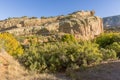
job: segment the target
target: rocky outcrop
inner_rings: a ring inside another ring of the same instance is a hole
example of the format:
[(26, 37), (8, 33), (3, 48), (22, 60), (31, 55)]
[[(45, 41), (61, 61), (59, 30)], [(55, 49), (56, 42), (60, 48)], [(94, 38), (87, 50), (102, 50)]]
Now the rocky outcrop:
[(74, 35), (76, 38), (85, 39), (85, 40), (92, 39), (98, 35), (103, 32), (103, 24), (102, 19), (96, 16), (94, 16), (95, 12), (93, 11), (77, 11), (79, 12), (75, 12), (66, 16), (61, 16), (57, 18), (59, 19), (56, 19), (60, 22), (56, 22), (48, 24), (47, 23), (47, 27), (46, 25), (44, 30), (46, 30), (44, 31), (42, 31), (41, 34), (46, 31), (46, 33), (48, 34), (49, 33), (53, 33), (51, 32), (66, 34), (66, 33)]
[[(77, 12), (73, 14), (68, 15), (65, 19), (65, 16), (64, 19), (60, 20), (59, 25), (59, 32), (69, 33), (75, 35), (76, 38), (87, 39), (91, 39), (103, 32), (103, 24), (102, 19), (96, 16), (94, 16), (94, 11), (89, 12), (85, 12), (81, 11), (83, 12)], [(83, 13), (83, 17), (82, 15)]]
[(32, 18), (34, 17), (30, 18), (26, 17), (23, 17), (19, 18), (9, 18), (5, 20), (0, 21), (0, 30), (3, 29), (13, 27), (27, 27), (36, 26), (40, 26), (46, 23), (48, 23), (56, 21), (57, 17), (50, 18), (52, 17), (46, 18)]
[(89, 39), (93, 38), (103, 32), (103, 26), (102, 19), (96, 16), (94, 16), (95, 12), (93, 11), (78, 11), (76, 12), (75, 12), (71, 14), (69, 14), (65, 16), (61, 16), (51, 17), (47, 18), (43, 17), (41, 19), (35, 18), (26, 18), (28, 17), (16, 18), (9, 19), (2, 21), (0, 21), (0, 31), (3, 32), (5, 31), (8, 32), (19, 35), (23, 34), (21, 35), (38, 34), (46, 35), (51, 34), (57, 34), (59, 33), (66, 34), (66, 33), (74, 35), (77, 38)]
[(69, 33), (75, 35), (76, 38), (81, 38), (88, 39), (93, 38), (103, 32), (103, 27), (102, 20), (98, 17), (92, 16), (90, 17), (76, 18), (73, 17), (73, 18), (62, 20), (60, 23), (59, 30), (60, 32)]

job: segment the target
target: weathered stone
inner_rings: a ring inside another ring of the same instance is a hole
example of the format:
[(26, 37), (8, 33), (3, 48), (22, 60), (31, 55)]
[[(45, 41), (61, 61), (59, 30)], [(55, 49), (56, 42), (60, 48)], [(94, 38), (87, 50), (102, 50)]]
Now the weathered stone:
[(71, 14), (64, 16), (60, 16), (45, 18), (37, 19), (39, 18), (29, 18), (27, 17), (23, 18), (25, 17), (17, 18), (12, 18), (1, 21), (0, 22), (0, 31), (2, 32), (6, 32), (4, 31), (19, 35), (26, 35), (35, 34), (37, 33), (43, 35), (48, 34), (67, 33), (72, 34), (77, 38), (89, 39), (93, 38), (103, 32), (103, 24), (102, 19), (96, 16), (94, 16), (95, 12), (93, 11), (78, 11), (76, 12), (75, 12)]
[(64, 20), (60, 21), (59, 26), (59, 31), (63, 33), (67, 33), (75, 35), (77, 38), (88, 39), (92, 39), (96, 36), (103, 32), (103, 26), (102, 19), (98, 17), (92, 16), (88, 17), (79, 19), (76, 18), (72, 18), (68, 20)]

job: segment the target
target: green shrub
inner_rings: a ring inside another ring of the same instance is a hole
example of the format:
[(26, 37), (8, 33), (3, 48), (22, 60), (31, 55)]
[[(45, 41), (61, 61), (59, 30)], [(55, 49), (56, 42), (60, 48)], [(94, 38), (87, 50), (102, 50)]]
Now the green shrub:
[(65, 42), (76, 42), (76, 40), (74, 36), (70, 34), (66, 34), (62, 36), (62, 41)]
[(117, 57), (117, 53), (112, 49), (106, 49), (102, 48), (101, 51), (101, 52), (103, 56), (103, 60), (105, 60), (116, 59)]
[[(118, 33), (105, 33), (96, 38), (96, 43), (99, 44), (100, 47), (103, 48), (105, 48), (101, 50), (103, 54), (104, 59), (108, 59), (111, 58), (109, 59), (114, 58), (115, 58), (117, 53), (117, 57), (120, 57), (120, 34)], [(113, 56), (113, 57), (112, 58), (112, 56)]]
[(53, 72), (58, 71), (65, 71), (66, 69), (71, 67), (71, 68), (75, 69), (77, 66), (77, 68), (83, 65), (89, 65), (91, 64), (100, 62), (102, 59), (102, 55), (99, 50), (98, 47), (98, 45), (94, 43), (89, 42), (85, 42), (80, 44), (71, 42), (67, 43), (68, 42), (58, 42), (54, 43), (51, 43), (37, 44), (33, 46), (32, 45), (27, 49), (25, 49), (25, 51), (26, 53), (22, 55), (19, 59), (19, 60), (27, 69), (32, 70), (36, 72), (44, 72), (49, 71)]
[(88, 64), (97, 63), (99, 63), (102, 59), (102, 55), (99, 49), (97, 48), (99, 47), (98, 44), (90, 42), (86, 42), (82, 43), (80, 50), (81, 49), (80, 53), (81, 52), (83, 56), (83, 61)]
[(116, 33), (105, 33), (96, 38), (96, 43), (98, 43), (100, 47), (104, 48), (109, 45), (110, 45), (114, 42), (119, 42), (120, 40), (120, 34)]
[(106, 33), (104, 34), (103, 34), (97, 38), (96, 37), (96, 42), (88, 41), (83, 41), (78, 43), (74, 37), (73, 35), (67, 34), (63, 35), (62, 38), (59, 38), (63, 41), (57, 42), (59, 41), (53, 42), (39, 43), (38, 41), (34, 40), (34, 38), (29, 39), (30, 45), (27, 45), (29, 46), (24, 48), (26, 53), (19, 57), (19, 61), (20, 61), (22, 65), (24, 65), (26, 69), (34, 71), (39, 73), (40, 72), (48, 72), (65, 71), (68, 69), (74, 69), (81, 68), (81, 67), (90, 65), (99, 63), (100, 62), (103, 60), (116, 59), (116, 55), (119, 56), (120, 50), (120, 46), (119, 38), (120, 40), (119, 34), (115, 33)]
[(102, 34), (102, 35), (97, 38), (96, 37), (96, 41), (100, 46), (100, 47), (104, 48), (108, 45), (112, 44), (114, 42), (112, 36), (114, 35), (112, 34)]
[(118, 57), (120, 57), (120, 42), (114, 42), (114, 43), (108, 46), (107, 47), (107, 48), (112, 49), (116, 52)]

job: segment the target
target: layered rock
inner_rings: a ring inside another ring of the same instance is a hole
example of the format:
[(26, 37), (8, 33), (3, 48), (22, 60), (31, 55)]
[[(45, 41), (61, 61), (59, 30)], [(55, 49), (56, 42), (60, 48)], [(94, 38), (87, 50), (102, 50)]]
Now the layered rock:
[(69, 19), (67, 19), (60, 21), (59, 26), (59, 30), (60, 32), (69, 33), (75, 35), (76, 38), (81, 38), (88, 39), (93, 38), (103, 32), (103, 28), (102, 19), (98, 18), (100, 17), (93, 16), (89, 16), (91, 17), (84, 17), (80, 18), (82, 17), (76, 17), (78, 18), (73, 17)]
[(66, 34), (66, 33), (74, 35), (77, 38), (89, 39), (93, 38), (103, 32), (103, 26), (102, 19), (94, 15), (96, 13), (93, 11), (78, 11), (76, 12), (75, 12), (71, 14), (69, 14), (65, 16), (60, 16), (45, 18), (45, 17), (40, 19), (36, 18), (26, 18), (28, 17), (16, 18), (9, 19), (2, 21), (0, 21), (0, 31), (3, 32), (5, 31), (8, 32), (19, 35), (23, 34), (21, 35), (38, 34), (44, 35), (53, 34), (57, 34), (59, 33)]

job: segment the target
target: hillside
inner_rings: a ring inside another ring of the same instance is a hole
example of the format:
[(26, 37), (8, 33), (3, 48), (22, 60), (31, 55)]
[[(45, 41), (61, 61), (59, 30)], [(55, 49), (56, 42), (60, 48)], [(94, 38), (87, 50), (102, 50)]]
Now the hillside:
[(21, 66), (17, 60), (16, 60), (11, 56), (3, 49), (2, 50), (0, 49), (1, 50), (0, 53), (0, 78), (3, 80), (69, 80), (69, 78), (64, 75), (66, 74), (59, 74), (61, 73), (57, 74), (51, 74), (53, 73), (49, 74), (47, 73), (41, 74), (29, 73)]
[(103, 18), (103, 23), (105, 28), (109, 27), (113, 28), (117, 28), (118, 27), (119, 29), (120, 25), (120, 15), (116, 15), (118, 16), (112, 16)]
[(97, 16), (93, 15), (96, 13), (93, 11), (78, 11), (72, 13), (65, 16), (47, 17), (37, 18), (35, 17), (29, 18), (25, 16), (20, 18), (11, 18), (1, 21), (0, 22), (0, 75), (1, 79), (6, 80), (102, 80), (118, 80), (120, 79), (119, 74), (119, 69), (120, 47), (120, 33), (116, 32), (111, 33), (107, 32), (103, 33), (103, 22), (101, 18)]
[(24, 16), (20, 18), (9, 18), (5, 20), (0, 21), (0, 32), (7, 32), (11, 33), (15, 35), (35, 35), (33, 34), (42, 35), (47, 35), (47, 36), (49, 35), (64, 34), (68, 33), (73, 35), (77, 38), (85, 39), (89, 39), (93, 38), (103, 32), (103, 23), (101, 18), (97, 16), (93, 15), (96, 13), (93, 11), (76, 11), (78, 12), (74, 12), (65, 16), (48, 17), (43, 17), (39, 18), (33, 17), (29, 18), (25, 16)]

